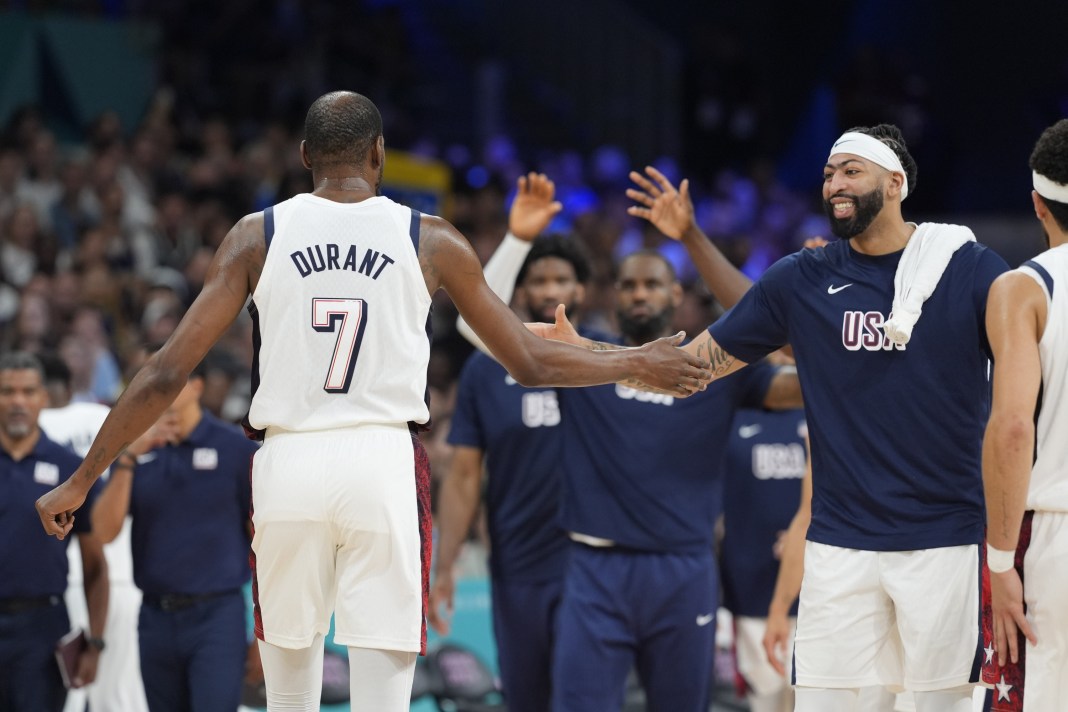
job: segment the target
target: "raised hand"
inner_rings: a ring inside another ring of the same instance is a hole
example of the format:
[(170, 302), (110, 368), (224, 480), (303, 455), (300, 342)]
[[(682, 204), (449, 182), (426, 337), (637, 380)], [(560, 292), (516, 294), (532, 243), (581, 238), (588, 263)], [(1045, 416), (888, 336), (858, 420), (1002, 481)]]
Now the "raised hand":
[(627, 188), (626, 195), (640, 205), (627, 208), (629, 214), (649, 221), (666, 236), (676, 240), (681, 240), (684, 234), (694, 223), (694, 209), (689, 193), (689, 179), (684, 179), (677, 190), (660, 171), (650, 165), (645, 168), (648, 178), (635, 171), (631, 171), (629, 177), (640, 189)]
[(543, 174), (531, 172), (526, 176), (519, 177), (517, 184), (517, 193), (512, 205), (509, 216), (509, 231), (521, 240), (532, 241), (547, 228), (551, 221), (563, 208), (561, 203), (554, 200), (555, 188), (553, 181)]

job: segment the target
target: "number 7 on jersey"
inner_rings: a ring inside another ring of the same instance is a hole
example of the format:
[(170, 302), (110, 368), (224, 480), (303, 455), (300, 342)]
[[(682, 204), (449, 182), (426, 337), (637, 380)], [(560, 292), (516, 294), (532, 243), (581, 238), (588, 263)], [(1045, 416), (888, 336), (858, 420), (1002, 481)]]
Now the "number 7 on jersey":
[(312, 298), (312, 325), (315, 330), (321, 332), (338, 332), (332, 359), (323, 389), (329, 393), (345, 393), (349, 390), (367, 319), (367, 304), (361, 299), (324, 298)]

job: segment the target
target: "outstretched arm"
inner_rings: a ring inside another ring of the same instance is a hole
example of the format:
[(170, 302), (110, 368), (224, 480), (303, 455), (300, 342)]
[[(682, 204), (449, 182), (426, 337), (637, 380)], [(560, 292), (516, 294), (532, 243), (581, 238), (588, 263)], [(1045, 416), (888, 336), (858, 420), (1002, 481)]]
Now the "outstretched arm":
[(679, 339), (664, 338), (636, 349), (597, 353), (536, 337), (489, 288), (484, 279), (478, 259), (468, 242), (455, 228), (440, 218), (424, 215), (421, 225), (420, 260), (428, 289), (432, 293), (439, 287), (445, 288), (460, 312), (498, 360), (518, 382), (527, 385), (583, 386), (620, 382), (634, 379), (668, 391), (677, 396), (686, 396), (701, 389), (708, 381), (707, 361), (676, 348)]
[(717, 301), (726, 308), (734, 306), (751, 286), (753, 281), (731, 264), (718, 248), (714, 245), (696, 223), (693, 204), (689, 194), (689, 180), (684, 178), (677, 190), (663, 174), (652, 166), (646, 166), (647, 178), (636, 171), (630, 171), (630, 178), (640, 189), (627, 188), (626, 195), (640, 205), (628, 207), (629, 214), (649, 221), (667, 237), (681, 242), (687, 250), (702, 279)]
[(800, 592), (803, 575), (805, 542), (811, 517), (812, 479), (811, 461), (809, 457), (802, 485), (799, 507), (783, 537), (779, 569), (769, 610), (763, 643), (768, 661), (780, 675), (785, 675), (784, 661), (789, 637), (789, 613)]
[[(517, 179), (517, 192), (509, 214), (509, 231), (484, 267), (485, 279), (492, 290), (506, 304), (510, 303), (518, 274), (531, 248), (533, 240), (546, 229), (552, 220), (562, 209), (562, 204), (554, 200), (555, 184), (543, 174), (532, 172)], [(458, 332), (478, 349), (488, 354), (488, 350), (461, 315), (456, 324)]]
[[(525, 324), (526, 328), (533, 334), (543, 339), (567, 343), (592, 351), (626, 351), (635, 348), (594, 340), (580, 335), (568, 319), (563, 305), (558, 305), (554, 324), (532, 323)], [(695, 357), (711, 363), (712, 371), (711, 380), (726, 376), (748, 364), (732, 356), (716, 343), (708, 331), (704, 331), (681, 348)], [(800, 407), (800, 388), (794, 395), (790, 377), (780, 373), (773, 381), (765, 401), (778, 402), (778, 409)], [(651, 384), (635, 379), (630, 379), (619, 383), (641, 390), (672, 394)], [(680, 339), (685, 336), (683, 331), (669, 338)], [(796, 371), (792, 376), (796, 382)]]
[(38, 514), (47, 533), (62, 538), (70, 532), (75, 511), (82, 505), (89, 488), (113, 460), (152, 424), (171, 403), (184, 386), (190, 373), (233, 321), (254, 289), (263, 265), (265, 250), (262, 213), (244, 217), (228, 234), (213, 259), (203, 289), (164, 346), (148, 360), (131, 382), (107, 417), (82, 464), (68, 480), (37, 500)]
[(993, 402), (983, 444), (983, 475), (987, 514), (987, 540), (990, 546), (1008, 553), (1010, 565), (1006, 570), (995, 571), (996, 563), (991, 559), (991, 585), (995, 646), (1002, 664), (1008, 656), (1015, 663), (1018, 658), (1018, 628), (1034, 643), (1035, 637), (1023, 612), (1022, 584), (1012, 563), (1026, 504), (1035, 439), (1033, 418), (1041, 381), (1041, 366), (1038, 345), (1044, 329), (1047, 312), (1045, 293), (1033, 279), (1021, 272), (1009, 272), (997, 277), (988, 295), (986, 327), (994, 358)]

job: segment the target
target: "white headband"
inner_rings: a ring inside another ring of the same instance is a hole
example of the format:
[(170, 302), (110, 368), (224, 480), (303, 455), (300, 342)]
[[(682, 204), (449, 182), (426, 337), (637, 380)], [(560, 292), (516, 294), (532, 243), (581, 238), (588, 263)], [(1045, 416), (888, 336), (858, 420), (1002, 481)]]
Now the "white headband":
[(908, 179), (900, 160), (895, 152), (883, 142), (869, 135), (858, 132), (846, 132), (832, 145), (829, 157), (841, 153), (856, 155), (871, 161), (891, 172), (896, 172), (902, 174), (903, 180), (901, 199), (904, 200), (908, 194)]
[(1052, 201), (1068, 204), (1068, 185), (1058, 183), (1034, 171), (1032, 173), (1034, 190), (1042, 197)]

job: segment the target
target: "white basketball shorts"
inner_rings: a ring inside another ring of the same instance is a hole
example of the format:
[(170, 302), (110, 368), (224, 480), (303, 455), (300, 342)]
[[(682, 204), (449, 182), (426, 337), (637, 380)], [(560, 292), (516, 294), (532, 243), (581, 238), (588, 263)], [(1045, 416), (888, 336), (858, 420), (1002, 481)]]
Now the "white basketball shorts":
[(897, 552), (877, 552), (840, 548), (809, 541), (806, 546), (804, 578), (801, 592), (794, 649), (797, 686), (833, 688), (887, 687), (892, 690), (933, 691), (977, 682), (981, 656), (979, 554), (976, 545)]
[(277, 433), (269, 430), (262, 448), (254, 455), (252, 473), (253, 517), (253, 588), (257, 636), (269, 644), (295, 649), (309, 646), (316, 634), (328, 634), (331, 612), (335, 613), (335, 642), (346, 646), (420, 652), (424, 639), (425, 550), (421, 527), (422, 503), (416, 496), (428, 495), (428, 482), (417, 488), (417, 474), (421, 476), (426, 454), (405, 425), (367, 425), (331, 431)]

